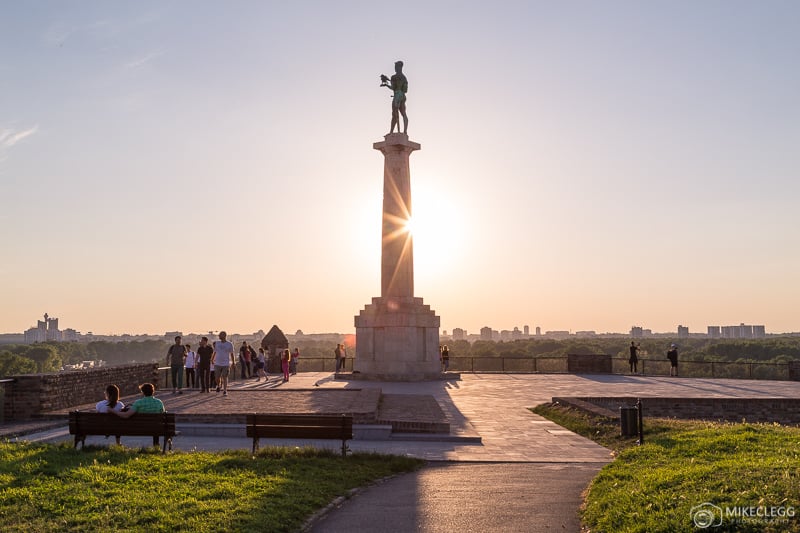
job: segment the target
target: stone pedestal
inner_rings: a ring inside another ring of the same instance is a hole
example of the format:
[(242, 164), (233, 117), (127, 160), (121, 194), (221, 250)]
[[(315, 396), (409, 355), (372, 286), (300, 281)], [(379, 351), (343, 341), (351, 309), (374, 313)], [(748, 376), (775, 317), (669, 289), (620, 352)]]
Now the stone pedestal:
[(429, 306), (423, 304), (422, 298), (406, 297), (374, 298), (355, 319), (356, 333), (356, 355), (354, 361), (354, 371), (373, 379), (391, 381), (414, 381), (439, 379), (441, 372), (441, 364), (439, 360), (439, 333), (440, 319)]
[(369, 379), (407, 381), (438, 379), (441, 373), (439, 357), (439, 317), (419, 298), (414, 297), (413, 262), (413, 241), (406, 224), (411, 217), (411, 197), (409, 155), (421, 146), (409, 140), (406, 134), (393, 133), (385, 136), (385, 140), (372, 146), (384, 154), (384, 171), (381, 275), (381, 296), (373, 299), (355, 319), (356, 335), (356, 352), (354, 360), (354, 371)]

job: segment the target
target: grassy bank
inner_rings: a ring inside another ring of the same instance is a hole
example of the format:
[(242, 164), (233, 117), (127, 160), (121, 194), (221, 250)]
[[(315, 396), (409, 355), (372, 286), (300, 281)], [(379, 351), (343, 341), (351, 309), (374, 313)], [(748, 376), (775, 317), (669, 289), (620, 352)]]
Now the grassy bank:
[(7, 531), (244, 531), (273, 532), (295, 530), (312, 514), (349, 490), (386, 476), (419, 468), (423, 461), (403, 457), (361, 454), (343, 458), (332, 452), (293, 448), (265, 448), (254, 458), (244, 451), (214, 452), (177, 452), (165, 455), (155, 452), (118, 447), (102, 448), (87, 447), (86, 451), (77, 451), (68, 446), (0, 444), (0, 530)]
[(591, 532), (670, 532), (695, 531), (732, 532), (800, 532), (800, 429), (766, 424), (729, 424), (692, 421), (645, 419), (645, 445), (637, 446), (634, 439), (618, 437), (619, 425), (610, 420), (594, 417), (572, 409), (548, 405), (537, 407), (534, 411), (615, 451), (617, 456), (614, 462), (605, 467), (589, 486), (582, 517)]

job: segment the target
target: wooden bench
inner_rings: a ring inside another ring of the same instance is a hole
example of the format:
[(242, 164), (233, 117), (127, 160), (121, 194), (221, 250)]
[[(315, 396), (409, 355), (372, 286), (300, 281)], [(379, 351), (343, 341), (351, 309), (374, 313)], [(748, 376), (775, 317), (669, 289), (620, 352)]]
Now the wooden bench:
[(164, 442), (162, 452), (166, 452), (168, 446), (172, 451), (172, 437), (176, 436), (175, 413), (138, 413), (126, 419), (121, 418), (111, 413), (104, 413), (73, 411), (69, 413), (69, 428), (70, 434), (75, 435), (74, 445), (77, 449), (79, 441), (84, 447), (86, 435), (121, 436), (147, 436), (163, 438)]
[(349, 415), (308, 415), (286, 414), (262, 414), (255, 413), (247, 415), (247, 438), (253, 438), (253, 454), (257, 453), (260, 438), (293, 438), (316, 439), (336, 439), (342, 441), (342, 456), (345, 456), (348, 449), (346, 441), (353, 439), (353, 417)]

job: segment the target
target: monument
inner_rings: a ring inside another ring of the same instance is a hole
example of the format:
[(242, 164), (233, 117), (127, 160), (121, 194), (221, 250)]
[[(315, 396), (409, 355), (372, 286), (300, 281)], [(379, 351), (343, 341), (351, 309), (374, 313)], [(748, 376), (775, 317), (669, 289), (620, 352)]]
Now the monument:
[[(367, 379), (394, 381), (415, 381), (437, 379), (441, 376), (441, 364), (439, 360), (439, 333), (440, 319), (422, 300), (414, 295), (413, 238), (408, 226), (412, 214), (409, 159), (412, 152), (421, 149), (421, 145), (408, 139), (407, 131), (406, 98), (408, 83), (402, 71), (403, 62), (395, 62), (395, 74), (390, 78), (381, 74), (382, 85), (393, 91), (390, 133), (384, 136), (384, 141), (374, 143), (373, 147), (384, 155), (383, 210), (381, 256), (381, 296), (373, 298), (355, 318), (356, 336), (356, 351), (354, 361), (354, 374)], [(403, 119), (403, 133), (400, 132), (400, 114)]]

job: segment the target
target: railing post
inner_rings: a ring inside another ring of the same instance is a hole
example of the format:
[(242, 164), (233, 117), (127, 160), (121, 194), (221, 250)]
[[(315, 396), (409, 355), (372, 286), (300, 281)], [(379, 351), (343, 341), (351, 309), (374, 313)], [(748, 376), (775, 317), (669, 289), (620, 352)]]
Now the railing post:
[(638, 445), (642, 445), (644, 443), (643, 434), (643, 418), (642, 403), (640, 398), (638, 397), (636, 407), (637, 407), (638, 423)]

